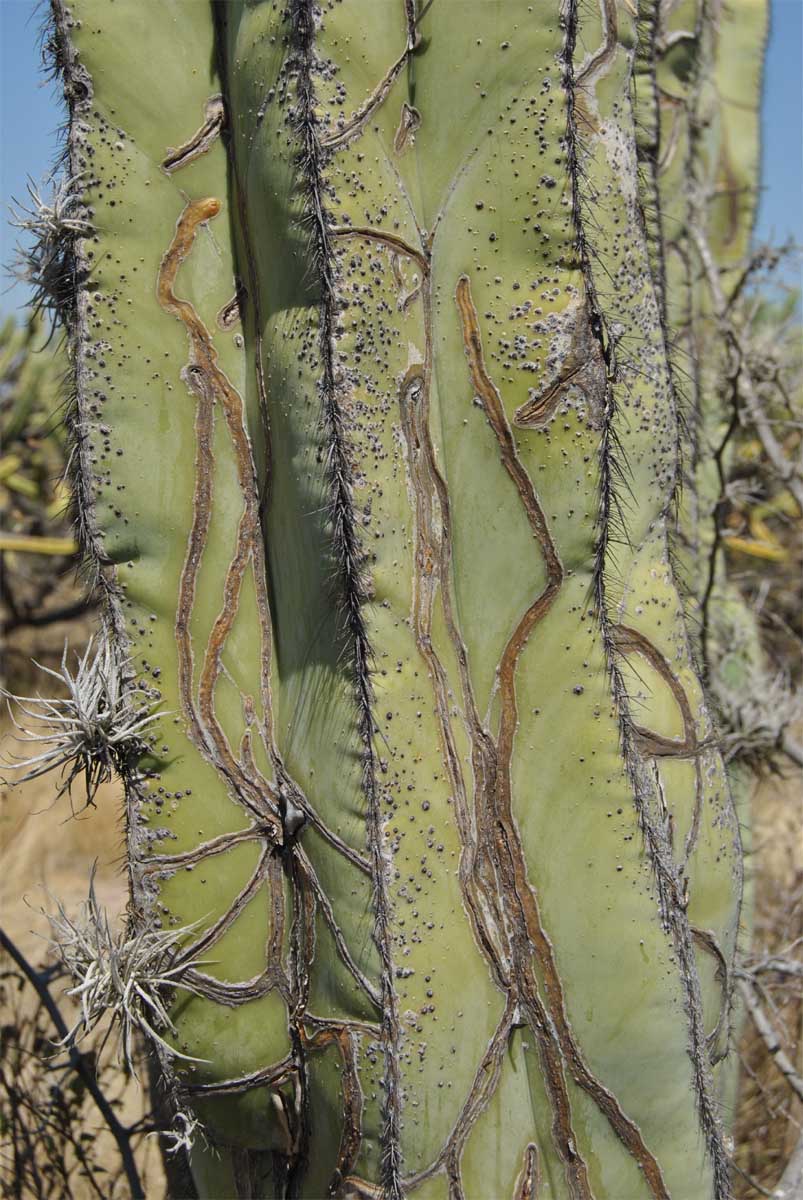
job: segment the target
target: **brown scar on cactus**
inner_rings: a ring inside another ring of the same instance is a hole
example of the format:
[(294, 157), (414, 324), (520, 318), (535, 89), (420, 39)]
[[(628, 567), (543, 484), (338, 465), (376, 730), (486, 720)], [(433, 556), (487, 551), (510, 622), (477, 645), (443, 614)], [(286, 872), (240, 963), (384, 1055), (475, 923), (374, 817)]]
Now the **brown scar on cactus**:
[[(250, 441), (244, 425), (243, 401), (220, 368), (210, 335), (191, 303), (175, 296), (174, 287), (179, 267), (190, 253), (199, 227), (220, 214), (221, 202), (212, 196), (188, 203), (177, 222), (175, 236), (161, 262), (156, 294), (163, 311), (184, 323), (190, 342), (190, 361), (184, 376), (198, 402), (196, 413), (196, 462), (193, 519), (182, 573), (176, 619), (176, 638), (179, 649), (179, 684), (185, 716), (197, 748), (221, 771), (235, 794), (251, 812), (272, 828), (274, 838), (279, 845), (285, 837), (274, 787), (260, 772), (246, 771), (237, 760), (215, 712), (214, 691), (221, 668), (222, 649), (233, 626), (246, 570), (251, 564), (256, 588), (263, 660), (270, 655), (270, 621), (256, 479)], [(213, 492), (212, 434), (216, 402), (222, 408), (235, 451), (238, 478), (243, 498), (243, 512), (238, 528), (236, 549), (224, 581), (224, 600), (206, 647), (200, 675), (197, 703), (194, 694), (194, 658), (190, 635), (190, 619), (196, 592), (196, 579), (210, 527)], [(259, 726), (270, 753), (272, 739), (262, 725), (269, 723), (270, 704), (267, 670), (262, 668), (264, 722)]]
[(207, 99), (204, 109), (204, 122), (188, 141), (178, 148), (169, 148), (161, 164), (162, 170), (169, 174), (204, 154), (208, 151), (225, 126), (226, 118), (223, 96), (216, 94)]
[(665, 658), (642, 633), (626, 626), (618, 625), (611, 628), (612, 638), (617, 651), (623, 656), (637, 654), (644, 658), (668, 686), (682, 716), (683, 732), (682, 739), (669, 738), (634, 723), (633, 729), (639, 749), (654, 756), (667, 756), (684, 757), (694, 755), (699, 747), (692, 710), (685, 691)]
[(691, 925), (691, 932), (695, 944), (714, 958), (717, 964), (716, 977), (722, 989), (719, 1013), (715, 1027), (707, 1037), (710, 1061), (714, 1065), (723, 1060), (727, 1054), (731, 1036), (731, 1002), (732, 980), (728, 962), (713, 932)]
[(421, 115), (415, 107), (404, 101), (402, 105), (399, 123), (395, 134), (393, 143), (396, 154), (400, 155), (415, 143), (415, 133), (421, 125)]
[(364, 103), (352, 116), (336, 127), (333, 132), (320, 137), (320, 146), (323, 151), (328, 152), (340, 148), (358, 134), (371, 115), (384, 101), (409, 58), (411, 50), (408, 46), (391, 67)]
[[(514, 422), (519, 427), (542, 429), (549, 423), (571, 387), (577, 388), (588, 404), (587, 420), (593, 429), (601, 427), (605, 405), (606, 365), (599, 339), (593, 335), (586, 305), (575, 302), (559, 317), (552, 318), (543, 323), (551, 330), (553, 323), (556, 327), (554, 342), (557, 347), (554, 355), (558, 360), (552, 377), (539, 388), (530, 389), (529, 399), (515, 411)], [(569, 347), (561, 353), (559, 342), (565, 342), (568, 335)]]
[(409, 308), (420, 296), (422, 284), (420, 277), (414, 276), (413, 285), (408, 290), (401, 264), (401, 255), (394, 252), (391, 256), (391, 268), (394, 280), (399, 290), (399, 296), (397, 302), (397, 309), (405, 313)]
[(245, 296), (245, 291), (238, 280), (235, 291), (231, 299), (221, 308), (216, 317), (216, 324), (220, 330), (225, 331), (232, 329), (242, 321)]
[(541, 1174), (538, 1150), (534, 1143), (529, 1143), (525, 1149), (522, 1167), (514, 1189), (514, 1200), (536, 1200), (539, 1192), (541, 1181)]

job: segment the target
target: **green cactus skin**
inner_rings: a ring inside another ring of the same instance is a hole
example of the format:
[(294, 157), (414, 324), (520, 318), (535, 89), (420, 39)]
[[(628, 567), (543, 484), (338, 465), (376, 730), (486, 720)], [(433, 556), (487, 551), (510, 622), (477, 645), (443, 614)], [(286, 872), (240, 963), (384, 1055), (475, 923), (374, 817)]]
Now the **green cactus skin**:
[(640, 204), (631, 88), (640, 26), (630, 0), (593, 6), (457, 0), (278, 4), (176, 0), (143, 13), (137, 4), (54, 0), (58, 50), (71, 109), (70, 156), (97, 232), (77, 245), (80, 287), (71, 337), (78, 382), (78, 484), (85, 544), (106, 583), (109, 625), (130, 665), (131, 687), (164, 709), (157, 740), (128, 782), (132, 921), (197, 926), (181, 954), (203, 996), (175, 999), (176, 1049), (202, 1062), (165, 1064), (181, 1102), (197, 1111), (215, 1154), (196, 1144), (192, 1167), (201, 1195), (322, 1197), (725, 1198), (729, 1189), (713, 1073), (726, 1048), (730, 977), (742, 882), (738, 830), (689, 646), (666, 543), (677, 472), (678, 419), (662, 324), (662, 293)]

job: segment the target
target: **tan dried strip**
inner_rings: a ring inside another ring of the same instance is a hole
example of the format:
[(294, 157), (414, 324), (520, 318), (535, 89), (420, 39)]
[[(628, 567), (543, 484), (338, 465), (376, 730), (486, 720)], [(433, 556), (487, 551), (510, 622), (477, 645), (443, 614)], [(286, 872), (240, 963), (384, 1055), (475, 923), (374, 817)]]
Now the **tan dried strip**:
[(215, 400), (221, 402), (230, 425), (233, 396), (239, 397), (217, 365), (217, 357), (210, 336), (191, 303), (175, 297), (174, 288), (178, 269), (192, 249), (198, 228), (219, 214), (222, 205), (214, 197), (188, 203), (179, 219), (173, 240), (161, 263), (157, 283), (157, 297), (162, 310), (184, 323), (190, 342), (190, 363), (183, 373), (199, 398), (196, 420), (196, 461), (193, 515), (187, 552), (180, 582), (176, 624), (179, 664), (179, 689), (192, 738), (210, 762), (225, 775), (240, 801), (272, 828), (275, 841), (282, 843), (283, 832), (275, 804), (271, 804), (269, 786), (260, 789), (249, 780), (237, 763), (212, 711), (198, 715), (193, 698), (193, 653), (189, 626), (201, 557), (206, 544), (211, 518), (212, 482), (204, 452), (211, 452), (213, 405)]
[(310, 824), (323, 839), (364, 874), (370, 877), (371, 873), (371, 866), (367, 859), (356, 851), (326, 825), (305, 799), (301, 806), (309, 820)]
[(604, 41), (601, 47), (594, 54), (586, 67), (575, 77), (575, 88), (587, 87), (595, 81), (612, 59), (616, 51), (618, 42), (618, 17), (616, 9), (616, 0), (600, 0), (600, 4), (603, 21), (604, 35)]
[[(417, 506), (417, 589), (427, 593), (424, 609), (417, 612), (418, 642), (430, 664), (450, 771), (461, 804), (457, 805), (462, 843), (460, 878), (476, 937), (509, 1003), (515, 1002), (510, 990), (510, 973), (514, 958), (507, 914), (502, 901), (505, 891), (498, 864), (491, 816), (497, 769), (496, 747), (481, 726), (469, 676), (466, 648), (457, 630), (449, 594), (449, 492), (438, 472), (429, 434), (429, 399), (431, 384), (431, 301), (428, 273), (424, 289), (426, 350), (423, 383), (412, 368), (402, 386), (401, 412), (407, 412), (406, 429), (412, 469), (417, 468), (418, 446), (423, 444), (429, 481), (423, 476), (412, 480)], [(426, 580), (441, 556), (441, 591), (445, 616), (460, 664), (461, 680), (469, 722), (475, 785), (474, 828), (471, 821), (460, 774), (449, 751), (451, 732), (445, 716), (445, 678), (430, 641), (432, 590)], [(558, 1156), (562, 1158), (572, 1196), (591, 1197), (585, 1166), (575, 1150), (568, 1095), (558, 1048), (552, 1044), (546, 1015), (540, 1011), (538, 1024), (533, 1024), (553, 1109), (553, 1128)], [(436, 486), (442, 517), (443, 540), (438, 555), (432, 545), (419, 545), (433, 524), (426, 498), (432, 481)], [(417, 421), (410, 421), (411, 405), (421, 409)], [(473, 1092), (469, 1092), (466, 1105), (473, 1104)]]
[(175, 628), (178, 662), (178, 689), (192, 739), (210, 762), (212, 753), (194, 702), (194, 658), (190, 630), (190, 620), (195, 598), (197, 577), (211, 522), (215, 462), (212, 446), (214, 415), (214, 396), (202, 372), (191, 366), (181, 374), (198, 399), (195, 417), (195, 438), (196, 444), (192, 520), (186, 553), (179, 582)]
[(415, 107), (403, 101), (399, 123), (393, 141), (394, 151), (400, 156), (413, 143), (415, 133), (421, 124), (421, 114)]
[(695, 794), (691, 820), (684, 844), (684, 854), (679, 866), (685, 867), (694, 848), (699, 834), (704, 792), (702, 765), (700, 755), (702, 747), (697, 736), (694, 714), (685, 691), (665, 658), (642, 633), (632, 628), (623, 625), (611, 626), (610, 631), (614, 646), (620, 654), (639, 653), (645, 658), (669, 687), (681, 713), (684, 731), (683, 741), (668, 738), (633, 723), (634, 742), (640, 753), (655, 757), (694, 757), (695, 781)]
[(449, 1200), (465, 1200), (462, 1183), (461, 1160), (465, 1145), (476, 1122), (488, 1106), (498, 1086), (505, 1053), (508, 1047), (515, 1009), (515, 1005), (509, 997), (502, 1017), (479, 1064), (467, 1096), (452, 1129), (436, 1159), (427, 1167), (404, 1181), (406, 1190), (411, 1191), (445, 1167), (449, 1183)]
[[(713, 1031), (707, 1036), (710, 1052), (709, 1056), (713, 1065), (719, 1062), (727, 1055), (731, 1029), (730, 1020), (731, 975), (726, 958), (713, 932), (690, 924), (690, 929), (693, 941), (703, 950), (714, 958), (717, 964), (716, 978), (722, 988), (718, 1019)], [(725, 1048), (718, 1052), (717, 1046), (724, 1031), (725, 1037)]]
[[(439, 589), (443, 597), (449, 583), (450, 532), (448, 498), (440, 494), (428, 426), (429, 394), (427, 384), (429, 363), (408, 369), (400, 391), (399, 401), (402, 430), (406, 445), (411, 496), (414, 512), (414, 535), (413, 622), (417, 646), (430, 672), (443, 755), (455, 799), (455, 812), (462, 849), (459, 866), (459, 876), (475, 938), (482, 949), (494, 979), (501, 991), (506, 992), (510, 982), (510, 951), (505, 932), (501, 900), (492, 871), (484, 889), (477, 873), (477, 835), (472, 823), (465, 782), (451, 724), (448, 678), (432, 643), (431, 634), (435, 596)], [(467, 718), (467, 732), (474, 743), (480, 721)], [(481, 766), (482, 756), (474, 754), (475, 769)], [(440, 521), (434, 516), (437, 503)]]
[(269, 855), (267, 866), (267, 885), (269, 897), (269, 907), (271, 926), (266, 945), (266, 961), (269, 966), (281, 963), (286, 923), (286, 907), (283, 870), (280, 856), (276, 853)]
[(238, 785), (238, 791), (255, 811), (262, 812), (265, 798), (271, 797), (276, 808), (275, 790), (259, 771), (254, 777), (240, 767), (216, 714), (214, 699), (214, 692), (222, 667), (222, 653), (237, 616), (244, 577), (249, 565), (253, 563), (254, 541), (260, 530), (255, 494), (253, 504), (246, 503), (246, 508), (239, 522), (234, 556), (227, 570), (224, 583), (222, 608), (215, 620), (206, 645), (199, 683), (199, 706), (203, 723), (210, 732), (223, 770)]
[(391, 66), (388, 71), (359, 109), (340, 126), (336, 126), (333, 132), (319, 138), (320, 147), (325, 153), (330, 153), (342, 147), (358, 134), (371, 116), (385, 100), (398, 76), (408, 60), (411, 50), (409, 45)]
[(295, 806), (303, 812), (310, 826), (335, 850), (367, 876), (371, 877), (371, 864), (367, 859), (346, 842), (327, 825), (313, 807), (298, 785), (287, 773), (281, 760), (277, 758), (275, 763), (280, 794), (289, 796)]
[[(179, 648), (179, 687), (193, 739), (206, 756), (226, 777), (242, 803), (274, 828), (274, 840), (281, 844), (283, 833), (270, 786), (264, 778), (255, 784), (240, 767), (216, 718), (211, 698), (223, 641), (233, 619), (230, 598), (240, 593), (234, 581), (240, 570), (246, 536), (254, 562), (254, 574), (262, 638), (262, 677), (264, 718), (269, 720), (270, 702), (264, 691), (269, 688), (270, 630), (261, 537), (253, 534), (253, 513), (257, 510), (256, 525), (259, 530), (253, 461), (242, 419), (242, 399), (217, 365), (217, 356), (209, 334), (190, 302), (175, 297), (174, 289), (177, 271), (193, 246), (198, 227), (218, 215), (222, 204), (215, 197), (189, 203), (179, 218), (173, 242), (161, 262), (156, 293), (162, 309), (182, 322), (188, 332), (191, 362), (184, 374), (201, 401), (195, 422), (204, 421), (196, 440), (195, 494), (189, 543), (180, 585), (175, 634)], [(198, 571), (211, 520), (211, 480), (201, 451), (211, 445), (211, 413), (213, 401), (221, 403), (234, 444), (239, 480), (245, 504), (234, 562), (227, 573), (226, 602), (208, 644), (201, 678), (200, 719), (196, 711), (192, 694), (193, 656), (189, 627)]]
[(236, 326), (241, 320), (241, 313), (240, 296), (239, 291), (220, 309), (216, 317), (216, 323), (219, 329), (225, 332)]
[(244, 772), (248, 773), (252, 767), (256, 770), (256, 764), (253, 755), (253, 749), (251, 731), (252, 727), (255, 722), (255, 713), (253, 699), (249, 694), (242, 697), (243, 703), (243, 713), (245, 728), (240, 739), (239, 756), (239, 765)]
[(196, 132), (187, 142), (177, 149), (170, 148), (161, 165), (162, 169), (169, 174), (179, 169), (208, 151), (220, 133), (225, 123), (225, 107), (221, 94), (215, 94), (206, 101), (204, 109), (204, 122)]
[(180, 578), (175, 630), (178, 653), (178, 676), (179, 692), (192, 739), (208, 760), (217, 766), (213, 740), (202, 723), (195, 705), (193, 691), (194, 658), (190, 630), (190, 621), (195, 598), (197, 577), (211, 522), (214, 470), (212, 443), (216, 392), (214, 383), (198, 361), (198, 342), (197, 327), (201, 325), (190, 303), (176, 298), (173, 290), (178, 269), (191, 250), (198, 227), (220, 213), (220, 202), (213, 198), (190, 203), (179, 218), (173, 241), (161, 262), (156, 294), (164, 311), (182, 321), (190, 336), (190, 363), (182, 372), (182, 376), (198, 399), (195, 422), (196, 446), (192, 519), (187, 550)]
[(405, 240), (390, 232), (363, 226), (332, 226), (329, 231), (333, 237), (342, 238), (361, 238), (382, 244), (393, 251), (417, 262), (426, 275), (429, 270), (429, 264), (424, 254), (410, 245)]
[[(495, 850), (491, 802), (496, 780), (496, 747), (479, 722), (468, 669), (467, 653), (454, 621), (449, 590), (450, 531), (448, 490), (436, 467), (428, 426), (428, 411), (432, 367), (431, 344), (431, 300), (427, 273), (424, 290), (426, 357), (423, 369), (412, 367), (403, 383), (400, 398), (416, 511), (415, 621), (418, 645), (431, 669), (446, 758), (458, 803), (456, 807), (462, 846), (459, 872), (467, 909), (477, 938), (501, 990), (513, 1001), (510, 982), (511, 942), (507, 917), (501, 898), (506, 894)], [(448, 721), (446, 677), (431, 645), (430, 629), (435, 567), (439, 560), (439, 582), (446, 621), (458, 657), (472, 749), (476, 801), (473, 827), (462, 779)], [(564, 1163), (572, 1196), (590, 1197), (584, 1166), (574, 1151), (568, 1099), (558, 1048), (546, 1045), (548, 1023), (542, 1011), (535, 1031), (554, 1114), (553, 1129), (557, 1153)], [(437, 492), (443, 534), (439, 548), (433, 544), (431, 484)], [(419, 466), (418, 449), (424, 447), (424, 466)]]
[(297, 1022), (304, 1019), (309, 998), (310, 979), (316, 946), (316, 932), (315, 927), (316, 911), (315, 898), (311, 887), (306, 884), (301, 863), (297, 854), (290, 856), (290, 875), (293, 899), (292, 909), (293, 913), (290, 941), (290, 967), (295, 999), (294, 1006), (290, 1014), (291, 1020)]
[(639, 748), (654, 756), (669, 755), (684, 757), (694, 754), (699, 749), (693, 713), (685, 691), (665, 658), (643, 634), (632, 628), (622, 625), (614, 625), (610, 630), (613, 643), (618, 652), (624, 656), (637, 653), (643, 656), (669, 687), (682, 715), (684, 734), (683, 741), (668, 738), (635, 724), (633, 726)]
[[(451, 598), (451, 513), (448, 489), (437, 465), (428, 422), (433, 373), (431, 276), (428, 270), (423, 279), (423, 306), (425, 333), (425, 355), (423, 389), (412, 413), (412, 466), (418, 466), (417, 445), (423, 450), (416, 504), (416, 538), (422, 540), (423, 561), (416, 569), (416, 588), (426, 595), (427, 605), (416, 617), (421, 650), (431, 667), (446, 759), (455, 793), (458, 828), (461, 838), (459, 878), (475, 936), (499, 989), (509, 997), (512, 973), (512, 952), (501, 882), (493, 849), (493, 836), (488, 807), (476, 802), (472, 813), (449, 721), (448, 680), (431, 643), (431, 626), (434, 591), (421, 574), (421, 566), (436, 568), (444, 620), (456, 655), (464, 702), (466, 731), (472, 748), (472, 771), (476, 798), (487, 793), (496, 772), (494, 744), (479, 720), (469, 671), (467, 649), (459, 631)], [(440, 533), (437, 537), (432, 498), (436, 499), (440, 513)]]
[[(431, 377), (431, 308), (428, 274), (424, 286), (426, 357), (423, 367), (411, 367), (401, 386), (400, 405), (415, 516), (414, 622), (418, 647), (430, 669), (445, 757), (456, 799), (456, 813), (462, 846), (459, 875), (467, 910), (477, 941), (509, 1006), (516, 1003), (511, 986), (511, 936), (502, 899), (506, 894), (495, 851), (492, 812), (497, 766), (496, 746), (480, 725), (468, 671), (467, 652), (454, 621), (449, 590), (450, 526), (448, 490), (438, 471), (429, 432), (428, 418)], [(448, 683), (431, 641), (432, 606), (439, 585), (445, 618), (460, 665), (468, 732), (471, 742), (476, 801), (473, 823), (449, 720)], [(546, 1046), (548, 1022), (541, 1010), (536, 1031), (541, 1058), (553, 1103), (556, 1150), (565, 1163), (573, 1195), (589, 1195), (581, 1180), (573, 1179), (575, 1172), (568, 1099), (557, 1048)], [(472, 1112), (483, 1081), (482, 1073), (474, 1082), (465, 1103), (467, 1112)], [(432, 1174), (451, 1149), (448, 1140), (441, 1155), (425, 1174)], [(459, 1181), (459, 1153), (451, 1155), (451, 1174)], [(438, 524), (433, 514), (436, 502), (440, 510), (440, 538), (435, 531)]]
[(403, 0), (404, 4), (405, 21), (407, 30), (407, 36), (408, 48), (411, 48), (415, 45), (417, 36), (417, 25), (416, 0)]
[(572, 362), (567, 371), (542, 394), (527, 401), (516, 410), (514, 420), (516, 424), (523, 427), (538, 428), (545, 426), (556, 410), (568, 387), (585, 366), (585, 362), (576, 365)]
[(289, 981), (283, 968), (279, 965), (273, 964), (249, 980), (233, 982), (220, 980), (197, 969), (189, 969), (184, 976), (187, 981), (191, 982), (196, 993), (225, 1007), (236, 1008), (261, 998), (276, 990), (288, 1006), (293, 1004), (293, 996)]
[(184, 946), (177, 958), (177, 963), (188, 962), (197, 957), (218, 939), (234, 922), (250, 899), (256, 894), (266, 877), (267, 867), (271, 852), (270, 847), (265, 847), (260, 854), (256, 867), (250, 878), (234, 899), (228, 910), (198, 938), (188, 946)]
[[(563, 1054), (570, 1065), (575, 1082), (591, 1096), (621, 1142), (637, 1162), (656, 1200), (670, 1200), (658, 1162), (646, 1147), (637, 1125), (625, 1114), (615, 1096), (594, 1077), (583, 1060), (568, 1021), (562, 987), (551, 943), (543, 928), (535, 892), (527, 878), (526, 861), (512, 812), (511, 761), (518, 720), (515, 677), (518, 659), (534, 627), (549, 611), (563, 582), (563, 568), (534, 487), (517, 454), (511, 430), (498, 391), (485, 370), (478, 317), (466, 275), (458, 280), (456, 295), (471, 378), (498, 441), (503, 463), (520, 495), (528, 520), (544, 554), (548, 580), (543, 592), (529, 608), (506, 644), (498, 670), (501, 712), (497, 748), (498, 760), (494, 802), (497, 850), (501, 860), (508, 859), (504, 870), (508, 898), (518, 906), (524, 929), (516, 930), (517, 965), (528, 961), (527, 945), (532, 945), (543, 974), (549, 1014)], [(536, 983), (522, 966), (521, 997), (536, 1035), (545, 1018)], [(589, 1188), (585, 1165), (575, 1178), (576, 1186)], [(541, 1049), (556, 1069), (546, 1041), (540, 1040)], [(566, 1114), (554, 1113), (570, 1126), (568, 1100)]]
[(141, 869), (143, 875), (157, 874), (162, 875), (200, 862), (208, 858), (225, 852), (234, 846), (249, 841), (263, 839), (270, 834), (270, 829), (263, 824), (255, 824), (245, 829), (221, 835), (206, 842), (201, 843), (192, 850), (173, 855), (161, 854), (153, 854), (142, 864)]
[[(262, 332), (260, 293), (254, 260), (245, 192), (240, 183), (236, 155), (230, 155), (230, 163), (233, 173), (250, 289), (253, 297), (255, 362), (257, 392), (264, 439), (265, 489), (260, 497), (256, 468), (244, 418), (242, 399), (223, 374), (219, 373), (226, 386), (223, 398), (229, 402), (224, 406), (237, 458), (238, 474), (246, 505), (250, 505), (252, 492), (256, 499), (257, 515), (261, 512), (266, 500), (271, 471), (270, 425), (263, 365)], [(267, 589), (267, 575), (262, 538), (258, 533), (253, 546), (253, 570), (262, 644), (260, 687), (262, 714), (259, 729), (266, 753), (275, 764), (278, 758), (274, 737), (270, 677), (272, 658), (271, 626)], [(235, 296), (238, 314), (242, 319), (243, 301), (246, 290), (237, 278)], [(207, 333), (207, 345), (216, 365), (217, 358)]]
[(536, 1200), (540, 1187), (541, 1177), (539, 1156), (537, 1146), (533, 1143), (529, 1143), (525, 1148), (522, 1166), (514, 1188), (513, 1200)]
[(450, 1189), (450, 1200), (465, 1200), (462, 1175), (462, 1155), (470, 1135), (476, 1123), (489, 1104), (497, 1089), (501, 1075), (504, 1057), (508, 1047), (513, 1018), (514, 1007), (509, 1000), (507, 1008), (479, 1066), (468, 1097), (445, 1148), (444, 1161)]
[(236, 1094), (250, 1090), (256, 1087), (277, 1087), (291, 1079), (294, 1072), (294, 1063), (291, 1055), (287, 1055), (283, 1060), (240, 1077), (209, 1084), (187, 1084), (182, 1087), (182, 1092), (188, 1096), (197, 1097), (216, 1095)]
[(381, 1012), (382, 1004), (381, 994), (360, 970), (351, 954), (342, 932), (337, 923), (331, 902), (326, 894), (308, 857), (300, 845), (296, 844), (293, 848), (293, 855), (299, 867), (303, 879), (309, 886), (322, 913), (324, 920), (334, 939), (338, 951), (348, 971), (368, 996), (377, 1009)]
[[(381, 1029), (380, 1021), (372, 1022), (356, 1019), (343, 1019), (334, 1023), (346, 1026), (356, 1035), (364, 1035), (376, 1041)], [(303, 1016), (304, 1024), (322, 1028), (331, 1026), (333, 1023), (331, 1018), (326, 1018), (305, 1009)]]
[(391, 268), (394, 280), (400, 291), (399, 299), (397, 301), (397, 310), (405, 313), (415, 300), (420, 296), (422, 288), (421, 281), (406, 293), (402, 290), (406, 287), (400, 264), (400, 254), (393, 252), (391, 255)]
[[(239, 525), (235, 555), (228, 569), (224, 586), (224, 603), (208, 640), (199, 685), (199, 701), (202, 717), (214, 734), (217, 750), (232, 772), (237, 772), (237, 764), (214, 712), (214, 689), (221, 669), (223, 649), (236, 617), (243, 579), (250, 561), (254, 582), (260, 630), (261, 695), (267, 745), (274, 759), (269, 673), (272, 654), (271, 631), (257, 482), (251, 443), (246, 428), (242, 398), (217, 367), (217, 355), (208, 341), (209, 370), (214, 372), (219, 385), (218, 393), (232, 440), (244, 509)], [(252, 777), (240, 771), (241, 787), (253, 796), (258, 808), (263, 797), (271, 797), (276, 806), (275, 791), (260, 772)]]
[(303, 1048), (308, 1052), (334, 1044), (338, 1047), (343, 1067), (340, 1084), (342, 1104), (343, 1128), (335, 1168), (327, 1190), (328, 1197), (340, 1195), (343, 1182), (353, 1170), (359, 1155), (362, 1138), (362, 1123), (363, 1095), (360, 1080), (356, 1041), (354, 1035), (346, 1024), (331, 1022), (309, 1035), (301, 1028)]
[(343, 1180), (341, 1195), (343, 1200), (384, 1200), (384, 1193), (381, 1187), (354, 1175), (350, 1175)]

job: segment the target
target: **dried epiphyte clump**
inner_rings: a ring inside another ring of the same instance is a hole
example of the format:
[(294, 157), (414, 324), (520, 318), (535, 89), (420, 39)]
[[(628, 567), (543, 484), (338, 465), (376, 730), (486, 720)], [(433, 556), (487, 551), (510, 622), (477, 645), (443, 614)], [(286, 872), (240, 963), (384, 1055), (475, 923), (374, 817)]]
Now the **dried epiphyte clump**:
[(746, 679), (740, 679), (737, 686), (731, 686), (721, 672), (712, 676), (711, 686), (718, 708), (722, 751), (726, 761), (740, 762), (758, 771), (762, 769), (778, 770), (784, 758), (790, 758), (801, 766), (800, 751), (790, 738), (789, 731), (803, 715), (803, 694), (792, 686), (787, 675), (782, 670), (774, 673), (755, 666)]
[(43, 311), (67, 325), (71, 309), (75, 301), (77, 266), (74, 253), (75, 239), (89, 235), (91, 228), (81, 196), (80, 181), (66, 175), (50, 180), (50, 195), (46, 198), (32, 180), (27, 183), (28, 203), (17, 203), (11, 210), (11, 224), (23, 234), (10, 273), (31, 287), (31, 305), (37, 312)]
[[(111, 642), (104, 638), (95, 648), (91, 639), (73, 675), (68, 665), (68, 652), (66, 644), (59, 671), (39, 665), (41, 670), (66, 687), (67, 696), (59, 698), (17, 696), (4, 691), (14, 725), (24, 741), (35, 746), (35, 752), (24, 758), (12, 757), (5, 766), (24, 773), (14, 781), (23, 784), (55, 770), (63, 773), (57, 796), (71, 792), (74, 781), (83, 775), (87, 806), (93, 805), (98, 788), (116, 775), (125, 777), (145, 748), (144, 732), (157, 718), (157, 714), (134, 709), (123, 679), (123, 667)], [(14, 717), (14, 709), (24, 718), (23, 724)]]
[(57, 900), (57, 914), (47, 913), (53, 934), (51, 941), (61, 963), (74, 983), (66, 992), (80, 1004), (81, 1014), (61, 1044), (76, 1044), (89, 1034), (106, 1018), (119, 1026), (120, 1058), (134, 1075), (135, 1034), (141, 1033), (170, 1057), (198, 1061), (181, 1053), (167, 1042), (163, 1034), (177, 1033), (168, 1013), (171, 996), (177, 989), (199, 995), (187, 973), (200, 964), (193, 959), (178, 961), (178, 950), (195, 926), (164, 930), (146, 927), (132, 934), (127, 928), (113, 932), (107, 912), (98, 905), (92, 870), (88, 896), (74, 920)]
[(146, 1136), (151, 1137), (159, 1137), (162, 1141), (166, 1154), (172, 1156), (190, 1152), (199, 1135), (203, 1137), (204, 1131), (200, 1121), (191, 1113), (182, 1109), (178, 1109), (173, 1116), (173, 1128), (167, 1130), (161, 1129), (153, 1131)]

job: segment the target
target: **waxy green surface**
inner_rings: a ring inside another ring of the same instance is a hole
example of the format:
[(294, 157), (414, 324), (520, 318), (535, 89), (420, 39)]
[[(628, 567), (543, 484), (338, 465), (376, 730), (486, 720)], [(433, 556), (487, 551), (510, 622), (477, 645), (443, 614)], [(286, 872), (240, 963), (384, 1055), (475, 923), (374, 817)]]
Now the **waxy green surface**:
[[(278, 1065), (272, 1079), (225, 1096), (190, 1097), (224, 1159), (195, 1153), (202, 1194), (287, 1194), (379, 1196), (385, 1107), (400, 1113), (401, 1193), (419, 1197), (707, 1197), (716, 1193), (698, 1110), (711, 1064), (723, 1050), (723, 975), (698, 932), (731, 957), (741, 881), (737, 832), (719, 755), (699, 747), (713, 731), (693, 669), (665, 537), (677, 466), (677, 416), (637, 183), (636, 139), (629, 98), (639, 31), (630, 3), (571, 6), (436, 0), (413, 29), (403, 0), (328, 2), (316, 19), (313, 82), (319, 161), (300, 163), (298, 37), (284, 4), (161, 5), (145, 25), (138, 5), (79, 0), (72, 38), (93, 81), (88, 199), (95, 213), (92, 319), (84, 335), (99, 377), (82, 402), (98, 460), (98, 521), (124, 593), (133, 662), (164, 708), (143, 817), (153, 844), (133, 847), (140, 876), (152, 855), (179, 855), (248, 827), (251, 818), (193, 733), (178, 675), (179, 584), (198, 510), (194, 428), (200, 397), (181, 380), (190, 355), (187, 323), (165, 308), (159, 267), (193, 205), (214, 198), (221, 211), (199, 224), (174, 288), (193, 305), (244, 412), (262, 504), (269, 624), (261, 612), (254, 553), (223, 651), (213, 710), (248, 776), (248, 729), (270, 816), (290, 779), (317, 818), (280, 849), (258, 834), (190, 864), (163, 863), (153, 910), (165, 923), (213, 925), (268, 860), (273, 865), (229, 929), (200, 952), (205, 975), (225, 986), (174, 1006), (181, 1052), (211, 1061), (178, 1068), (186, 1083), (214, 1085)], [(348, 636), (339, 613), (327, 467), (331, 450), (319, 387), (330, 352), (353, 479), (353, 506), (370, 594), (362, 612), (373, 653), (373, 750), (397, 1023), (380, 1028), (381, 967), (374, 936), (378, 878), (366, 841), (367, 802)], [(219, 383), (214, 406), (214, 493), (189, 621), (197, 678), (221, 606), (245, 499)], [(336, 280), (333, 345), (321, 348), (322, 292), (309, 206), (313, 170), (322, 190)], [(159, 165), (201, 127), (207, 100), (223, 91), (228, 129), (204, 154), (169, 174)], [(660, 827), (678, 884), (665, 921), (643, 824)], [(239, 277), (245, 295), (241, 324), (218, 328)], [(243, 1003), (268, 965), (285, 983)], [(609, 515), (601, 499), (607, 454), (617, 457)], [(629, 717), (639, 732), (628, 761), (619, 726)], [(579, 24), (567, 87), (567, 18)], [(277, 1151), (277, 1174), (241, 1149)], [(630, 698), (613, 700), (610, 669), (620, 672)], [(398, 1089), (382, 1079), (393, 1056), (401, 1066)], [(689, 1025), (694, 1005), (702, 1007), (703, 1039)], [(681, 934), (698, 970), (682, 970)], [(600, 523), (611, 539), (600, 565)]]

